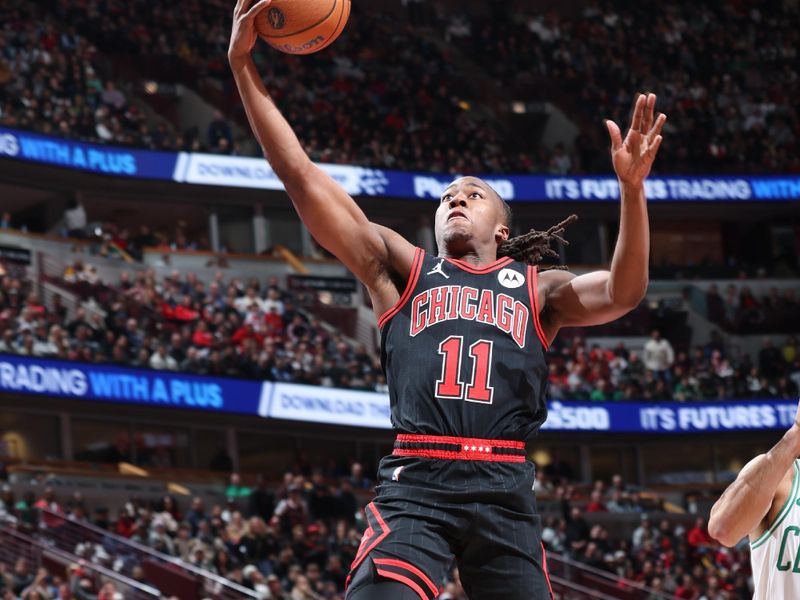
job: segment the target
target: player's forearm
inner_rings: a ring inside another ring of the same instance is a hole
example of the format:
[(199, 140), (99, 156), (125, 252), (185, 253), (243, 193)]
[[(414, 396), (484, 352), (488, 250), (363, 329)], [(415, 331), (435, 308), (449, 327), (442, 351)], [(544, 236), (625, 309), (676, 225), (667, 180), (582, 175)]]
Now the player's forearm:
[(260, 78), (252, 57), (248, 55), (229, 59), (236, 84), (243, 102), (250, 126), (260, 145), (266, 158), (279, 178), (289, 186), (292, 180), (301, 178), (304, 172), (311, 167), (311, 163), (294, 132), (273, 101)]
[(639, 303), (646, 293), (649, 275), (649, 250), (650, 244), (648, 215), (644, 188), (643, 184), (634, 186), (621, 183), (621, 211), (619, 233), (612, 260), (608, 285), (608, 292), (614, 304), (634, 308)]
[(769, 511), (778, 486), (800, 451), (800, 429), (795, 424), (769, 452), (756, 458), (744, 468), (737, 478), (726, 490), (712, 508), (709, 523), (709, 534), (725, 545), (732, 546), (755, 529)]

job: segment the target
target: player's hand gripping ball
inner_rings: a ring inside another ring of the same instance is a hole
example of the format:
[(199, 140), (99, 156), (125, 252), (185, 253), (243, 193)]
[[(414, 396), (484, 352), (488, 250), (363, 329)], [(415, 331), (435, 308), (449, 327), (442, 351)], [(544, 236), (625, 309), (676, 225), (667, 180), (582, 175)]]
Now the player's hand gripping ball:
[(344, 29), (350, 14), (350, 0), (273, 0), (255, 19), (255, 27), (260, 37), (277, 50), (291, 54), (309, 54), (320, 51), (337, 39)]

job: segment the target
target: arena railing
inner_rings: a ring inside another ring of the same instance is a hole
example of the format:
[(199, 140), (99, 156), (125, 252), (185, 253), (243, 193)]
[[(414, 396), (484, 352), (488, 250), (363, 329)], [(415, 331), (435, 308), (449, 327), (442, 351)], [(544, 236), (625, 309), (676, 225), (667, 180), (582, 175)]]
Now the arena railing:
[(670, 600), (672, 596), (658, 591), (639, 583), (614, 574), (579, 562), (560, 554), (547, 552), (547, 567), (553, 581), (564, 580), (574, 585), (607, 595), (618, 600)]
[(146, 579), (158, 587), (165, 596), (173, 595), (185, 600), (199, 600), (206, 597), (215, 600), (238, 600), (259, 597), (254, 591), (208, 571), (134, 541), (105, 530), (86, 522), (79, 522), (47, 509), (41, 509), (39, 535), (62, 551), (71, 552), (80, 544), (92, 543), (101, 546), (105, 552), (122, 565), (121, 572), (128, 575), (137, 564), (144, 569)]
[(79, 566), (84, 576), (91, 576), (98, 588), (108, 581), (113, 582), (118, 591), (128, 600), (147, 600), (158, 599), (162, 597), (159, 590), (151, 586), (143, 584), (95, 563), (83, 560), (73, 554), (51, 546), (42, 541), (8, 527), (0, 527), (0, 562), (12, 568), (18, 559), (25, 558), (33, 568), (44, 567), (51, 573), (62, 568), (65, 575), (74, 567)]

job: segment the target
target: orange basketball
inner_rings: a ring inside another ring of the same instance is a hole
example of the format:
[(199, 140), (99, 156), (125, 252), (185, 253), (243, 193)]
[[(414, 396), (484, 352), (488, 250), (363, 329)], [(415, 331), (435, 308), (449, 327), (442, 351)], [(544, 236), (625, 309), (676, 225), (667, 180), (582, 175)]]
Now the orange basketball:
[(256, 17), (255, 25), (258, 33), (268, 44), (280, 51), (291, 54), (309, 54), (320, 51), (332, 43), (342, 33), (350, 14), (350, 0), (275, 0)]

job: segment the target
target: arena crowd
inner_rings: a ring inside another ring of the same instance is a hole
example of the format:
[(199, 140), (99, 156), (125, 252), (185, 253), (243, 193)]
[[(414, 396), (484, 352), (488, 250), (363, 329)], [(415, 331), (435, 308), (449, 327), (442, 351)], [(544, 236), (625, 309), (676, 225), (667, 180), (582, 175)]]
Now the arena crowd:
[[(225, 489), (226, 503), (207, 506), (198, 496), (182, 507), (172, 495), (153, 503), (133, 498), (114, 515), (101, 506), (88, 506), (80, 493), (59, 499), (51, 488), (43, 487), (38, 497), (33, 492), (17, 499), (7, 485), (0, 495), (0, 522), (29, 531), (41, 526), (46, 539), (48, 522), (56, 521), (53, 515), (40, 518), (37, 509), (46, 508), (79, 523), (89, 523), (250, 588), (266, 600), (342, 600), (348, 570), (367, 524), (359, 497), (369, 496), (373, 482), (365, 476), (357, 462), (347, 471), (330, 472), (319, 468), (287, 473), (278, 487), (270, 487), (260, 478), (252, 487), (244, 484), (238, 474), (232, 474)], [(537, 496), (559, 509), (544, 515), (543, 538), (546, 549), (592, 567), (638, 582), (671, 597), (692, 600), (736, 600), (749, 598), (747, 544), (733, 549), (722, 548), (709, 537), (703, 518), (686, 527), (644, 511), (653, 508), (653, 500), (643, 503), (639, 491), (625, 484), (620, 476), (585, 489), (543, 468), (537, 475)], [(38, 572), (23, 559), (0, 575), (0, 586), (5, 586), (5, 598), (90, 599), (118, 600), (112, 583), (107, 590), (92, 590), (91, 581), (73, 573), (61, 575)], [(69, 550), (86, 561), (114, 569), (142, 583), (148, 583), (143, 567), (134, 560), (115, 553), (113, 544), (80, 543)], [(639, 522), (630, 535), (591, 522), (597, 513), (636, 514)], [(465, 600), (455, 565), (439, 596), (440, 600)]]
[[(63, 284), (80, 296), (96, 303), (96, 312), (80, 308), (71, 318), (58, 297), (49, 309), (31, 290), (31, 281), (7, 273), (0, 276), (0, 352), (134, 367), (385, 392), (387, 387), (377, 354), (369, 349), (348, 342), (341, 332), (325, 324), (311, 313), (298, 307), (294, 294), (282, 289), (275, 278), (267, 282), (226, 280), (221, 272), (207, 285), (191, 273), (174, 273), (158, 281), (153, 271), (123, 272), (120, 280), (109, 285), (99, 280), (93, 270), (77, 264), (66, 271)], [(734, 352), (718, 334), (703, 346), (674, 348), (668, 332), (652, 331), (650, 340), (639, 350), (628, 349), (622, 341), (614, 348), (588, 347), (582, 334), (562, 337), (548, 350), (550, 397), (556, 399), (607, 401), (675, 401), (796, 398), (800, 387), (800, 356), (797, 336), (766, 337), (757, 356)], [(752, 311), (774, 315), (779, 306), (790, 315), (800, 310), (794, 293), (777, 294), (774, 290), (757, 299), (747, 285), (731, 286), (725, 291), (739, 302), (724, 302), (729, 318), (752, 321)], [(788, 319), (781, 331), (791, 331)]]
[[(571, 174), (608, 172), (607, 139), (600, 118), (626, 122), (633, 91), (646, 88), (660, 94), (659, 108), (671, 116), (665, 133), (671, 140), (659, 156), (658, 169), (669, 173), (720, 172), (786, 173), (800, 171), (800, 119), (791, 99), (798, 94), (796, 3), (776, 0), (709, 5), (675, 4), (652, 10), (617, 1), (590, 2), (580, 13), (568, 16), (554, 9), (542, 14), (495, 6), (487, 16), (480, 5), (464, 4), (461, 15), (427, 9), (428, 18), (409, 24), (389, 15), (355, 9), (344, 36), (318, 57), (289, 57), (270, 50), (257, 53), (260, 72), (313, 159), (325, 162), (453, 173), (543, 172)], [(235, 123), (242, 123), (226, 61), (231, 12), (228, 3), (216, 0), (197, 4), (189, 13), (164, 0), (107, 4), (99, 1), (43, 3), (16, 0), (0, 8), (0, 124), (88, 141), (139, 146), (152, 149), (207, 151), (224, 154), (243, 153)], [(547, 101), (561, 108), (581, 129), (573, 146), (508, 145), (515, 128), (489, 107), (496, 98), (507, 102), (509, 97), (529, 103)], [(206, 130), (179, 131), (172, 120), (154, 117), (137, 86), (147, 76), (197, 87), (216, 102), (217, 111)], [(133, 56), (146, 58), (148, 73), (130, 69)]]

